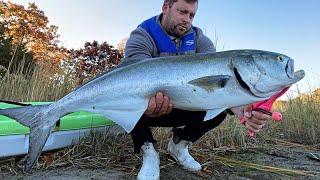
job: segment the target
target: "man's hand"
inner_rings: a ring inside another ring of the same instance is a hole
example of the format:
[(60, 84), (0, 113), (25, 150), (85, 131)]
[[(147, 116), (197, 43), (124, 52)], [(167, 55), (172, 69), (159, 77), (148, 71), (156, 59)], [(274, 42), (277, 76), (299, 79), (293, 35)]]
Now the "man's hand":
[(152, 117), (156, 117), (161, 116), (165, 114), (167, 114), (171, 112), (173, 106), (170, 101), (169, 97), (164, 95), (163, 94), (162, 92), (158, 92), (155, 96), (150, 98), (148, 105), (148, 107), (144, 114), (147, 116)]
[(256, 133), (258, 133), (266, 124), (267, 120), (270, 120), (270, 116), (261, 112), (257, 111), (252, 111), (252, 105), (249, 105), (244, 107), (244, 117), (246, 121), (245, 126), (250, 130)]
[(245, 119), (245, 126), (251, 131), (257, 133), (266, 125), (267, 120), (271, 119), (270, 118), (270, 116), (261, 112), (252, 110), (252, 105), (249, 105), (245, 106), (233, 108), (229, 109), (240, 118), (243, 114), (243, 116)]

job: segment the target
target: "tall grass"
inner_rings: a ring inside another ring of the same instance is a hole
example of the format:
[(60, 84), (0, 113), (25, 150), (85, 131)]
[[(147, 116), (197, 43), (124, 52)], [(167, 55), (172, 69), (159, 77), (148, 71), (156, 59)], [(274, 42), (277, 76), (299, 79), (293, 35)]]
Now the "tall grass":
[(37, 66), (33, 72), (26, 73), (22, 73), (22, 71), (17, 71), (19, 72), (10, 74), (6, 72), (2, 78), (0, 75), (0, 89), (1, 87), (0, 95), (0, 99), (5, 100), (18, 101), (22, 102), (23, 101), (27, 102), (28, 101), (53, 101), (58, 99), (62, 97), (73, 89), (75, 85), (74, 79), (72, 79), (70, 74), (62, 74), (54, 76), (54, 74), (48, 77), (48, 71), (46, 68)]
[(320, 94), (314, 93), (307, 95), (301, 95), (297, 98), (289, 100), (284, 106), (284, 113), (283, 113), (285, 120), (281, 123), (281, 127), (285, 133), (284, 135), (289, 139), (295, 142), (307, 144), (316, 144), (320, 143), (320, 98)]

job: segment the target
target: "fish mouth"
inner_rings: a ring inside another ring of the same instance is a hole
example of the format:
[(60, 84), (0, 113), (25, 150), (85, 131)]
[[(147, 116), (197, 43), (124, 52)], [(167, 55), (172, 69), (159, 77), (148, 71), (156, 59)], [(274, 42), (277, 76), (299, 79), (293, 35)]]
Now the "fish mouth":
[(243, 79), (237, 69), (237, 68), (234, 67), (233, 70), (235, 76), (237, 81), (240, 85), (241, 87), (254, 96), (258, 96), (256, 95), (252, 92), (250, 87)]
[(305, 72), (302, 70), (296, 71), (295, 73), (294, 68), (294, 61), (291, 59), (289, 59), (286, 65), (285, 70), (286, 73), (288, 78), (290, 79), (290, 83), (292, 84), (296, 82), (301, 80), (305, 75)]
[(301, 70), (294, 72), (291, 79), (290, 84), (291, 84), (295, 83), (299, 81), (305, 77), (305, 71), (304, 70)]
[(292, 59), (289, 59), (287, 62), (285, 69), (285, 71), (289, 79), (293, 79), (294, 77), (294, 64)]

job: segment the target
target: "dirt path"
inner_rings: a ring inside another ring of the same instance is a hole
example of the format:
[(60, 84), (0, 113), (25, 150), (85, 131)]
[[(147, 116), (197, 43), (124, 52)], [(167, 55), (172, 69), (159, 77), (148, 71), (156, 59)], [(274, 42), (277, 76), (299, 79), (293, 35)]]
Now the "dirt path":
[[(207, 161), (202, 163), (206, 169), (199, 174), (190, 173), (183, 170), (169, 158), (168, 154), (161, 154), (161, 179), (182, 179), (186, 180), (193, 179), (234, 179), (238, 180), (247, 179), (264, 179), (268, 180), (275, 179), (320, 179), (320, 161), (309, 157), (311, 152), (320, 154), (320, 149), (312, 148), (307, 148), (303, 146), (266, 145), (262, 147), (246, 149), (234, 151), (228, 151), (217, 153), (213, 159), (205, 160)], [(70, 180), (87, 179), (135, 179), (138, 170), (131, 172), (123, 172), (118, 170), (106, 169), (90, 169), (68, 168), (57, 168), (48, 170), (34, 171), (31, 175), (17, 174), (16, 175), (4, 172), (0, 172), (0, 179), (23, 179), (27, 180), (36, 179), (62, 180), (66, 179)]]

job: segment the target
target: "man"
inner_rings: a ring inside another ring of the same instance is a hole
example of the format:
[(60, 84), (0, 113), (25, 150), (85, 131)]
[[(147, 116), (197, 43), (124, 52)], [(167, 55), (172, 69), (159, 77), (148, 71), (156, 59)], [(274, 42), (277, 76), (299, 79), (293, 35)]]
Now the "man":
[[(138, 179), (159, 179), (159, 156), (153, 145), (156, 142), (153, 137), (150, 128), (158, 126), (165, 127), (173, 127), (173, 136), (168, 145), (168, 153), (185, 169), (194, 172), (201, 171), (201, 165), (189, 154), (188, 149), (189, 145), (197, 140), (207, 132), (219, 125), (226, 118), (226, 111), (220, 114), (212, 120), (203, 121), (206, 112), (187, 111), (174, 108), (173, 104), (170, 102), (170, 98), (161, 92), (158, 92), (154, 97), (150, 98), (147, 109), (131, 133), (135, 148), (137, 154), (142, 148), (143, 154), (143, 163), (138, 175)], [(162, 8), (162, 13), (143, 22), (132, 32), (127, 42), (125, 50), (125, 54), (126, 58), (141, 59), (163, 56), (202, 53), (212, 53), (216, 52), (213, 42), (197, 27), (191, 25), (196, 13), (198, 5), (198, 0), (164, 0)], [(252, 111), (251, 106), (246, 107), (232, 108), (228, 111), (239, 116), (244, 114), (247, 122), (246, 125), (248, 129), (258, 133), (264, 125), (269, 117), (263, 113)]]

